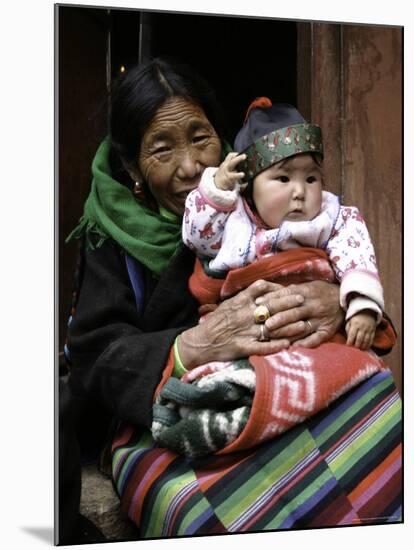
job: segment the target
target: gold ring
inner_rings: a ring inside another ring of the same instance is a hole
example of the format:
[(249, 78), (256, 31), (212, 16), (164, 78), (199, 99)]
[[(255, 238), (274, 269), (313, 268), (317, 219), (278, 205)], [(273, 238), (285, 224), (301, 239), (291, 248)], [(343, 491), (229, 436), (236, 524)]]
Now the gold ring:
[(270, 316), (270, 312), (267, 306), (265, 305), (260, 305), (255, 308), (254, 313), (254, 320), (255, 324), (263, 324)]
[(310, 331), (311, 334), (314, 330), (312, 324), (310, 320), (306, 320), (307, 325), (308, 324)]
[(264, 324), (260, 324), (260, 335), (258, 341), (263, 342), (271, 340), (269, 338), (269, 337), (265, 335), (265, 328), (266, 328)]

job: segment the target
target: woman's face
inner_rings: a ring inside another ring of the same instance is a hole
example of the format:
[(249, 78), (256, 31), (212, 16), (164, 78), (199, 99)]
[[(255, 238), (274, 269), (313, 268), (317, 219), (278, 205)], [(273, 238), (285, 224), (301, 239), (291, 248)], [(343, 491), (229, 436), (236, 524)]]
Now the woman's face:
[(166, 101), (158, 110), (144, 134), (138, 159), (139, 173), (146, 183), (159, 205), (176, 214), (183, 215), (186, 195), (197, 186), (206, 167), (211, 166), (218, 166), (220, 161), (221, 149), (220, 139), (200, 106), (181, 97), (174, 97)]

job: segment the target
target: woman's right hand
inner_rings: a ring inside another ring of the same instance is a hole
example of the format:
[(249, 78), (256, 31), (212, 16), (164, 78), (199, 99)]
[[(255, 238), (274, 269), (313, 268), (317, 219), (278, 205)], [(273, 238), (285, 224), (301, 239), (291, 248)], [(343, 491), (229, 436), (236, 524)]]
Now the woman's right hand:
[[(213, 361), (228, 361), (252, 355), (265, 355), (275, 353), (290, 346), (289, 339), (285, 338), (273, 339), (269, 341), (259, 341), (261, 330), (260, 325), (254, 323), (255, 301), (258, 297), (281, 288), (281, 285), (262, 280), (258, 280), (235, 296), (224, 301), (212, 312), (207, 315), (200, 324), (183, 332), (178, 339), (178, 349), (181, 360), (188, 370), (205, 363)], [(303, 295), (291, 293), (283, 296), (273, 303), (272, 315), (294, 308), (302, 304), (304, 300)]]

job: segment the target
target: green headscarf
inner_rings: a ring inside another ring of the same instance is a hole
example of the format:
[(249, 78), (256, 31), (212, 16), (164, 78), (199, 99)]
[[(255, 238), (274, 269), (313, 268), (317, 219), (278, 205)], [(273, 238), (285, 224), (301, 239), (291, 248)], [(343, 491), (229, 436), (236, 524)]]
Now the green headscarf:
[[(137, 201), (130, 189), (113, 179), (109, 163), (110, 141), (108, 137), (99, 146), (92, 164), (92, 183), (90, 193), (85, 203), (83, 214), (77, 226), (68, 237), (65, 242), (86, 234), (88, 245), (92, 248), (99, 247), (108, 238), (115, 240), (125, 251), (138, 260), (152, 272), (159, 276), (166, 267), (181, 243), (181, 218), (161, 208), (159, 213), (152, 210)], [(231, 148), (227, 144), (223, 144), (223, 151)]]

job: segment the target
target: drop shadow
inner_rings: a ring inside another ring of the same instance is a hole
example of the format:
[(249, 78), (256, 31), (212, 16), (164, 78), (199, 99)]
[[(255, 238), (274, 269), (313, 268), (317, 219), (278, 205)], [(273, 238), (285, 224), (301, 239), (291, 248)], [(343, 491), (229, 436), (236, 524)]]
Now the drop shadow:
[(53, 527), (22, 527), (21, 529), (28, 534), (41, 540), (46, 542), (51, 545), (54, 545), (54, 531)]

